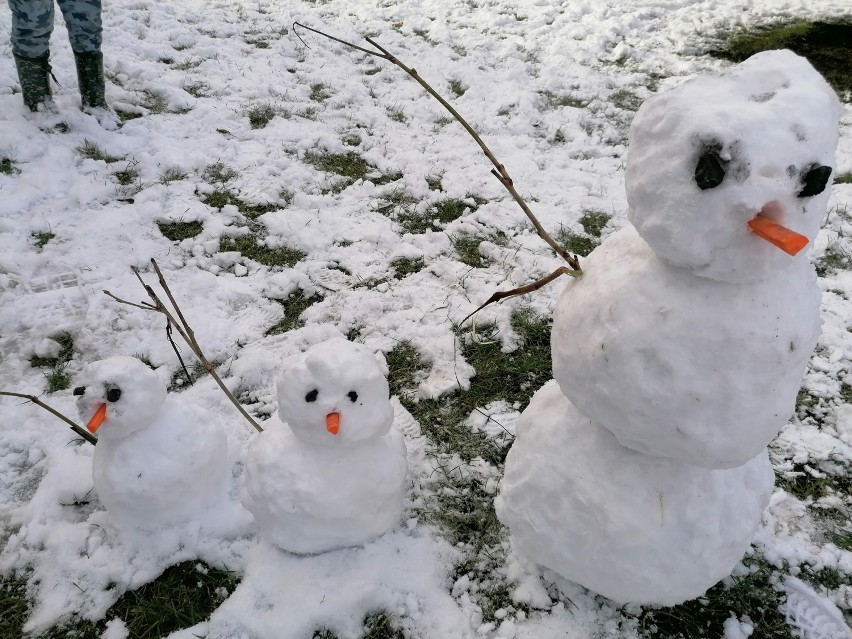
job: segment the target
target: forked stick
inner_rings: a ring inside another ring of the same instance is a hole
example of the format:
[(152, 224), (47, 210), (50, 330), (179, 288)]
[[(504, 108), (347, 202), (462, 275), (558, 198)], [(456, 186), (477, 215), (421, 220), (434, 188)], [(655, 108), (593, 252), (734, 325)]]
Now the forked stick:
[(295, 28), (297, 26), (364, 53), (387, 60), (404, 71), (419, 84), (433, 97), (462, 125), (475, 141), (493, 165), (491, 172), (501, 183), (521, 208), (535, 228), (539, 236), (561, 257), (569, 264), (570, 270), (564, 271), (578, 277), (582, 272), (578, 258), (564, 250), (545, 230), (516, 189), (513, 182), (504, 165), (500, 163), (470, 124), (412, 68), (410, 68), (368, 36), (364, 39), (377, 50), (370, 50), (335, 37), (323, 32), (294, 21), (294, 33), (301, 39)]
[(151, 263), (156, 274), (160, 285), (166, 294), (178, 318), (166, 307), (152, 287), (145, 283), (137, 267), (131, 267), (140, 282), (153, 303), (146, 302), (136, 303), (124, 300), (105, 290), (103, 292), (117, 302), (150, 311), (161, 313), (166, 317), (168, 325), (180, 335), (204, 368), (211, 376), (245, 419), (259, 432), (263, 431), (262, 427), (248, 413), (222, 381), (215, 369), (214, 365), (207, 359), (195, 337), (194, 332), (181, 311), (156, 261), (152, 258)]
[(55, 416), (67, 423), (74, 432), (84, 438), (85, 440), (94, 445), (97, 443), (97, 438), (92, 434), (82, 428), (63, 414), (37, 398), (33, 395), (7, 391), (0, 391), (0, 396), (5, 396), (22, 398), (27, 400), (46, 410)]
[(557, 278), (562, 275), (570, 275), (574, 277), (579, 277), (581, 273), (570, 269), (566, 267), (559, 267), (549, 275), (534, 282), (511, 290), (495, 292), (489, 299), (459, 322), (459, 326), (463, 325), (468, 319), (490, 304), (512, 297), (522, 295), (533, 292), (545, 286)]

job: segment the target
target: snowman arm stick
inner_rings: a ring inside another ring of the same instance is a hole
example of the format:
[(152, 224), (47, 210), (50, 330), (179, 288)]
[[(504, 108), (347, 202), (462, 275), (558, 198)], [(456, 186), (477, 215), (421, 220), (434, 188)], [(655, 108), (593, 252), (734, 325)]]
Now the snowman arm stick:
[(418, 83), (425, 91), (439, 102), (465, 129), (475, 141), (494, 167), (491, 172), (497, 178), (523, 211), (535, 228), (538, 234), (551, 248), (558, 255), (564, 259), (574, 272), (581, 272), (581, 268), (577, 257), (564, 250), (546, 231), (516, 189), (513, 181), (504, 165), (500, 163), (472, 126), (459, 114), (457, 110), (422, 78), (414, 68), (409, 67), (368, 36), (364, 39), (378, 51), (373, 51), (332, 36), (326, 33), (297, 22), (293, 23), (294, 34), (306, 45), (296, 30), (297, 26), (364, 53), (384, 59), (400, 68)]
[(208, 360), (194, 336), (194, 333), (185, 319), (178, 305), (166, 283), (155, 261), (151, 259), (158, 276), (159, 280), (186, 328), (186, 331), (163, 303), (153, 289), (142, 280), (140, 272), (135, 267), (131, 267), (139, 280), (154, 303), (153, 305), (145, 303), (142, 305), (128, 302), (117, 297), (108, 291), (103, 291), (108, 295), (120, 303), (127, 304), (146, 310), (162, 313), (167, 319), (169, 325), (173, 327), (185, 341), (196, 357), (244, 418), (259, 432), (263, 431), (262, 427), (252, 418), (227, 387), (217, 373), (213, 364)]
[(27, 399), (67, 423), (73, 431), (95, 446), (97, 442), (97, 438), (93, 435), (82, 428), (60, 412), (40, 400), (36, 396), (8, 391), (0, 391), (0, 396), (17, 397)]
[(463, 325), (467, 320), (488, 305), (508, 298), (533, 292), (545, 286), (557, 278), (562, 275), (570, 275), (576, 278), (581, 274), (566, 267), (559, 267), (555, 271), (543, 278), (531, 283), (511, 290), (495, 292), (490, 298), (467, 316), (459, 323), (459, 326)]

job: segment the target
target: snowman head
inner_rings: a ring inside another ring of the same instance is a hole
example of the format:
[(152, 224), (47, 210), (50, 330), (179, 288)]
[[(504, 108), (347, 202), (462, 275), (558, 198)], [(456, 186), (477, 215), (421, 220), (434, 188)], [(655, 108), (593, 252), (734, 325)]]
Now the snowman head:
[(117, 356), (89, 364), (73, 393), (77, 396), (77, 409), (80, 417), (90, 431), (98, 434), (99, 438), (121, 438), (146, 427), (156, 419), (167, 394), (165, 385), (155, 372), (135, 357)]
[[(784, 50), (760, 53), (721, 74), (696, 78), (670, 91), (656, 95), (643, 104), (631, 126), (627, 159), (626, 182), (630, 221), (658, 256), (704, 277), (731, 282), (755, 281), (806, 257), (806, 250), (791, 256), (814, 239), (823, 221), (834, 165), (834, 154), (838, 139), (839, 101), (827, 83), (804, 58)], [(765, 239), (767, 233), (784, 236), (774, 245)], [(784, 251), (778, 243), (788, 243)]]
[(363, 441), (379, 437), (387, 433), (393, 419), (393, 410), (389, 400), (389, 388), (388, 383), (373, 353), (366, 347), (341, 338), (336, 338), (314, 346), (307, 350), (299, 360), (284, 371), (278, 383), (279, 416), (292, 430), (299, 439), (325, 445), (338, 445), (342, 443)]

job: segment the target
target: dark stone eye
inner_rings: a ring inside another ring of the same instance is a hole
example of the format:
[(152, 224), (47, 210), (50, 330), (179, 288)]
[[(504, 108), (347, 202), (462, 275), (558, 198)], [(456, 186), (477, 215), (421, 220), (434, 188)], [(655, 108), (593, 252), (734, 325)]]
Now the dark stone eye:
[(697, 185), (701, 190), (706, 190), (714, 188), (722, 184), (725, 176), (725, 169), (724, 164), (716, 151), (708, 150), (702, 154), (699, 158), (695, 168), (694, 178)]
[(318, 396), (318, 391), (319, 390), (315, 389), (306, 394), (305, 399), (306, 402), (315, 402)]
[(352, 402), (356, 402), (358, 398), (358, 394), (354, 391), (350, 391), (347, 395)]
[(74, 388), (73, 393), (74, 396), (80, 396), (84, 395), (86, 388), (85, 386), (81, 386)]
[(121, 396), (121, 390), (117, 388), (114, 388), (107, 391), (106, 397), (109, 402), (115, 402), (119, 400)]
[(801, 179), (802, 189), (798, 194), (798, 197), (809, 197), (817, 195), (823, 192), (827, 185), (832, 172), (832, 168), (824, 166), (813, 164), (803, 174)]

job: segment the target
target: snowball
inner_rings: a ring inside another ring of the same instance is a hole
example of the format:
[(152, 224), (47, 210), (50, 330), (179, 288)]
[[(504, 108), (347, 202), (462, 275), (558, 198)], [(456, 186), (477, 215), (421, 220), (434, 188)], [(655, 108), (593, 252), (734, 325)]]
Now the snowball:
[(552, 336), (554, 374), (564, 394), (588, 417), (612, 431), (621, 444), (647, 454), (664, 456), (710, 468), (728, 468), (741, 465), (759, 453), (783, 426), (792, 413), (805, 368), (819, 334), (819, 293), (812, 268), (803, 262), (760, 282), (731, 284), (705, 279), (657, 258), (632, 227), (626, 227), (609, 237), (586, 261), (584, 276), (569, 283), (556, 308)]
[(508, 455), (501, 492), (496, 501), (497, 517), (511, 529), (514, 547), (537, 562), (594, 591), (622, 603), (673, 605), (698, 596), (728, 574), (747, 549), (772, 491), (774, 478), (766, 451), (737, 469), (711, 470), (638, 453), (620, 445), (609, 431), (582, 416), (551, 381), (536, 393), (520, 420), (518, 437)]
[[(782, 211), (771, 216), (790, 229), (806, 236), (812, 243), (823, 220), (830, 189), (825, 188), (817, 195), (800, 197), (808, 171), (822, 167), (833, 170), (841, 107), (831, 88), (804, 58), (785, 50), (760, 53), (720, 75), (699, 77), (647, 100), (638, 111), (630, 130), (626, 175), (629, 219), (659, 256), (705, 277), (733, 282), (761, 280), (794, 263), (808, 260), (803, 250), (795, 259), (752, 233), (746, 225), (768, 202), (779, 202)], [(705, 153), (711, 156), (710, 162), (725, 172), (721, 184), (699, 188), (695, 173)]]

